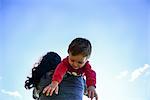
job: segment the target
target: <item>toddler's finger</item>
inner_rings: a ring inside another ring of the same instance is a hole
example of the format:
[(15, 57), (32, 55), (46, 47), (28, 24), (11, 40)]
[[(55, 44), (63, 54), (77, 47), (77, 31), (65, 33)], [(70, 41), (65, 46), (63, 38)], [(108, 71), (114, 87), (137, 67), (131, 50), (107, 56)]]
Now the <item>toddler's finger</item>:
[(57, 86), (55, 90), (55, 93), (58, 94), (59, 87)]
[(47, 91), (49, 87), (47, 85), (43, 90), (43, 94)]
[(88, 98), (92, 97), (91, 96), (91, 91), (88, 91)]
[(51, 97), (53, 93), (53, 91), (56, 89), (51, 87), (51, 89), (49, 92)]
[(96, 92), (95, 95), (95, 99), (98, 100), (98, 96)]
[(47, 97), (50, 93), (51, 89), (50, 85), (46, 93), (46, 95)]
[(95, 94), (93, 90), (91, 93), (91, 97), (90, 95), (91, 100), (94, 98), (94, 94)]

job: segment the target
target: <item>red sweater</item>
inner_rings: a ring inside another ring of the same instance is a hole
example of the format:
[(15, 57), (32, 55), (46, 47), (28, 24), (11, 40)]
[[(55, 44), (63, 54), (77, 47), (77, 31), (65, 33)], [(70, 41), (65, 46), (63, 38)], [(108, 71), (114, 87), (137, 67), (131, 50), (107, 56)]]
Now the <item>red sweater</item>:
[(95, 86), (96, 88), (96, 75), (95, 71), (91, 69), (91, 65), (90, 65), (88, 60), (85, 65), (84, 66), (84, 67), (77, 69), (73, 69), (69, 63), (68, 61), (68, 57), (64, 58), (62, 62), (59, 64), (58, 64), (57, 68), (56, 68), (54, 73), (53, 76), (52, 81), (56, 81), (60, 83), (62, 81), (63, 77), (66, 73), (66, 72), (73, 73), (71, 72), (75, 73), (74, 72), (78, 74), (76, 75), (85, 75), (86, 77), (86, 81), (87, 87), (91, 86)]

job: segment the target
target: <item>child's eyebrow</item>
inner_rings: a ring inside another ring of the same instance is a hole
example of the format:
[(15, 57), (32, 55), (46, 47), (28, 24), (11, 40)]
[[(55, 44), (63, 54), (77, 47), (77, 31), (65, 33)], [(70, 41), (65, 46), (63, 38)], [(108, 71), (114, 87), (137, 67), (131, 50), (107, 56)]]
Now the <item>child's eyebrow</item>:
[(85, 63), (82, 61), (78, 61), (78, 63)]

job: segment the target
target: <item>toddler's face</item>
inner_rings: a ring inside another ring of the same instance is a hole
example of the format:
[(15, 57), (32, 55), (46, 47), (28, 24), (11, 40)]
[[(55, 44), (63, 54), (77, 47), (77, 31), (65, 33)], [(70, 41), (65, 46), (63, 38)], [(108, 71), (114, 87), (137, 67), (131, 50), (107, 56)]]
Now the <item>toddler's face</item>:
[(82, 55), (81, 54), (74, 56), (70, 53), (69, 54), (69, 58), (68, 56), (69, 63), (74, 69), (78, 69), (83, 67), (87, 61), (87, 57), (85, 57)]

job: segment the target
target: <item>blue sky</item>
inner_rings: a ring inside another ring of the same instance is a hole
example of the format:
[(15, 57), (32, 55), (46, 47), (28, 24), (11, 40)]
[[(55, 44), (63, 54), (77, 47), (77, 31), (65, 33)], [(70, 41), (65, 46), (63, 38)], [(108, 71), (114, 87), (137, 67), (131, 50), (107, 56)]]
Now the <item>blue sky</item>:
[[(99, 96), (99, 100), (150, 100), (150, 80), (150, 18), (150, 2), (147, 0), (76, 0), (72, 1), (68, 0), (1, 0), (0, 5), (0, 100), (32, 100), (31, 90), (24, 90), (24, 81), (26, 80), (26, 76), (30, 74), (32, 67), (33, 63), (37, 61), (39, 57), (43, 55), (48, 51), (55, 51), (60, 54), (61, 58), (67, 56), (67, 49), (68, 45), (74, 38), (79, 37), (83, 37), (87, 38), (91, 41), (93, 48), (92, 54), (90, 59), (89, 59), (93, 67), (97, 73), (97, 89)], [(83, 100), (89, 100), (85, 96)]]

